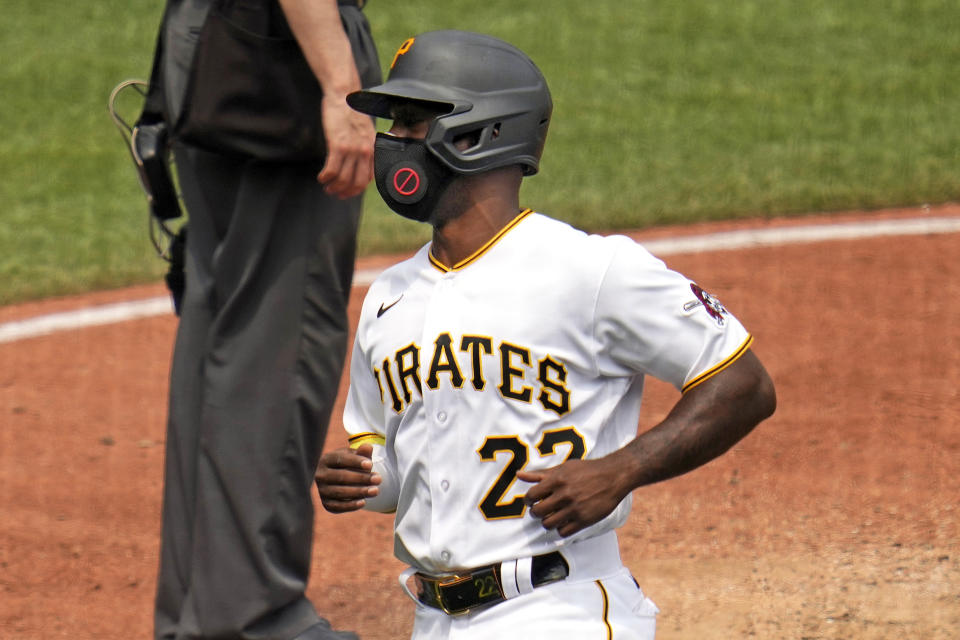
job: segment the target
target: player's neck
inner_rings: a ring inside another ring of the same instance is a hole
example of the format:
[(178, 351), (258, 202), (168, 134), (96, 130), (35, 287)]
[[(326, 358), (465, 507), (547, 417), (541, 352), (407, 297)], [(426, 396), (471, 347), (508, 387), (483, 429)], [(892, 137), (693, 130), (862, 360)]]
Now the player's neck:
[(447, 221), (441, 226), (434, 227), (431, 251), (434, 258), (446, 266), (451, 268), (460, 262), (474, 254), (495, 236), (521, 212), (518, 203), (508, 204), (503, 203), (495, 204), (487, 202), (488, 206), (473, 206), (462, 215)]
[(459, 185), (452, 186), (456, 191), (450, 194), (454, 202), (442, 203), (440, 207), (462, 208), (462, 212), (441, 217), (443, 222), (435, 222), (431, 250), (433, 257), (447, 267), (452, 267), (475, 253), (496, 235), (520, 213), (519, 200), (519, 189), (521, 178), (519, 168), (507, 168), (471, 177)]

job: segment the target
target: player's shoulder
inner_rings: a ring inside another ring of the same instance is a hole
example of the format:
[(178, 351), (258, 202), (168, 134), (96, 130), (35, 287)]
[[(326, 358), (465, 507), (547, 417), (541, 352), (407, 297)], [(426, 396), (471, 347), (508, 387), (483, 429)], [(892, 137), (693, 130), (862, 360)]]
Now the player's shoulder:
[(657, 260), (643, 246), (628, 236), (620, 234), (604, 234), (585, 231), (567, 222), (539, 213), (535, 213), (529, 217), (530, 223), (526, 229), (528, 233), (540, 239), (542, 246), (562, 254), (567, 259), (575, 262), (579, 260), (589, 261), (594, 264), (606, 264), (615, 256), (622, 254), (630, 256), (635, 260)]
[(541, 237), (545, 237), (574, 242), (580, 241), (587, 236), (586, 232), (569, 223), (537, 211), (532, 211), (524, 218), (524, 223), (520, 228), (529, 233), (535, 233)]
[(365, 296), (362, 315), (367, 311), (367, 301), (374, 299), (386, 299), (404, 292), (420, 277), (429, 263), (428, 255), (429, 244), (422, 247), (412, 256), (384, 268), (372, 281)]
[(391, 287), (415, 279), (421, 270), (428, 262), (430, 244), (428, 243), (419, 248), (413, 255), (386, 267), (376, 276), (371, 284), (371, 288)]
[(565, 221), (540, 213), (535, 212), (528, 216), (521, 228), (526, 235), (537, 240), (537, 245), (546, 250), (554, 249), (558, 251), (575, 252), (589, 249), (592, 245), (591, 234)]

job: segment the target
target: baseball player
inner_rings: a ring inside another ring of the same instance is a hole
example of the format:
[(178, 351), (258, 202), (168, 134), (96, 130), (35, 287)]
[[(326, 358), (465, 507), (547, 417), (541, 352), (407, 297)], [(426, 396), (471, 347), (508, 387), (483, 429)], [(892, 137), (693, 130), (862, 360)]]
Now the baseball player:
[[(627, 520), (633, 489), (688, 472), (726, 451), (775, 410), (774, 386), (751, 348), (751, 335), (717, 300), (627, 238), (589, 235), (518, 204), (521, 179), (537, 172), (553, 106), (542, 73), (524, 53), (499, 39), (462, 31), (435, 31), (409, 38), (397, 51), (386, 83), (347, 97), (354, 110), (394, 120), (389, 133), (378, 135), (375, 151), (376, 184), (381, 195), (396, 213), (433, 225), (432, 241), (411, 258), (385, 271), (368, 290), (357, 330), (344, 421), (352, 446), (323, 454), (316, 480), (324, 508), (337, 514), (362, 508), (395, 513), (395, 554), (410, 567), (400, 579), (417, 606), (412, 637), (468, 640), (498, 638), (648, 639), (654, 636), (657, 610), (621, 562), (616, 531)], [(666, 420), (637, 436), (645, 375), (668, 381), (684, 392)]]

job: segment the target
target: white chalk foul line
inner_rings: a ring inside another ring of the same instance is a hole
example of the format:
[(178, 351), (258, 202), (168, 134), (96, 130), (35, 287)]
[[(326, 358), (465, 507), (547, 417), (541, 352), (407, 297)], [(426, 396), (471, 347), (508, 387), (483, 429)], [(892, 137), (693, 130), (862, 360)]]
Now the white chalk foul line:
[(952, 233), (960, 231), (960, 217), (944, 217), (940, 218), (927, 218), (871, 221), (732, 231), (643, 242), (647, 249), (658, 256), (706, 251), (726, 250), (855, 239), (884, 236), (898, 236)]
[(172, 312), (172, 303), (168, 297), (152, 298), (104, 305), (72, 311), (48, 314), (27, 319), (0, 324), (0, 343), (11, 342), (32, 337), (81, 328), (122, 322), (137, 318), (148, 317)]
[[(731, 231), (641, 242), (647, 249), (657, 256), (663, 256), (706, 251), (729, 250), (876, 237), (954, 233), (960, 232), (960, 217), (943, 217), (872, 221)], [(44, 315), (0, 324), (0, 344), (63, 331), (122, 322), (133, 319), (173, 313), (169, 296), (159, 297), (104, 305), (72, 311)], [(355, 273), (354, 286), (369, 286), (382, 271), (377, 269), (361, 269)]]
[[(65, 312), (53, 313), (0, 324), (0, 343), (14, 342), (21, 340), (64, 331), (123, 322), (135, 319), (174, 313), (170, 296), (160, 296), (151, 298), (108, 304)], [(382, 270), (362, 269), (355, 273), (354, 286), (369, 286)]]

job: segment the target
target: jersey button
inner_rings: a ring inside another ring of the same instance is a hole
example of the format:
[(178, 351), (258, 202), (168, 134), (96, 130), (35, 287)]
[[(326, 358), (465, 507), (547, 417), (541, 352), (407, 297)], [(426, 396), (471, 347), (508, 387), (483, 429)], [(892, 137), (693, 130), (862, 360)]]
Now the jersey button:
[(439, 412), (438, 412), (436, 417), (439, 422), (445, 422), (447, 418), (447, 414), (445, 412), (441, 411)]
[(449, 551), (443, 550), (440, 555), (441, 559), (445, 562), (449, 562), (451, 555)]
[(444, 479), (441, 483), (441, 487), (444, 491), (448, 491), (450, 486), (450, 485), (449, 481), (445, 480)]

